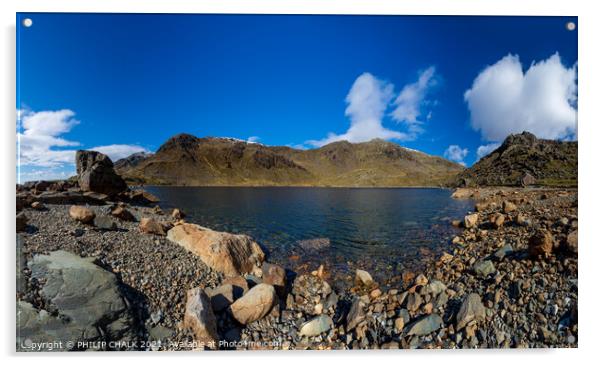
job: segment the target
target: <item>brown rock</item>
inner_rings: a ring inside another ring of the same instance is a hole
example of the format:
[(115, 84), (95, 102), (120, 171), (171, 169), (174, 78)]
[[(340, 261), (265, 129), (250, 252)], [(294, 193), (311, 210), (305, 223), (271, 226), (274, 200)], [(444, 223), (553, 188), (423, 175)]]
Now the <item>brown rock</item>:
[(16, 231), (19, 232), (24, 231), (27, 225), (28, 219), (24, 212), (22, 212), (16, 215)]
[(259, 320), (268, 314), (277, 300), (276, 292), (273, 286), (263, 283), (262, 283), (255, 286), (251, 289), (242, 297), (234, 302), (230, 307), (232, 315), (238, 322), (244, 325)]
[(208, 347), (215, 347), (215, 343), (218, 339), (217, 327), (217, 323), (215, 315), (211, 307), (211, 302), (207, 294), (200, 288), (192, 288), (187, 293), (187, 297), (186, 308), (184, 316), (184, 327), (191, 329), (194, 335), (195, 340), (201, 342)]
[(355, 284), (361, 286), (371, 286), (374, 282), (370, 274), (366, 271), (359, 269), (356, 270), (355, 280)]
[(193, 224), (186, 223), (174, 227), (168, 231), (167, 238), (171, 241), (178, 244), (199, 257), (208, 266), (228, 276), (237, 276), (246, 273), (252, 272), (254, 267), (260, 264), (264, 261), (265, 255), (260, 246), (247, 235), (239, 235), (215, 231)]
[(504, 201), (502, 205), (503, 212), (507, 214), (516, 210), (517, 208), (515, 204), (509, 201)]
[(219, 312), (225, 309), (233, 303), (238, 298), (235, 294), (235, 287), (231, 284), (225, 284), (213, 289), (207, 289), (205, 290), (211, 301), (212, 308), (214, 312)]
[(546, 256), (552, 253), (554, 245), (554, 240), (552, 235), (549, 231), (545, 230), (539, 230), (529, 239), (528, 246), (528, 251), (531, 256), (536, 258), (542, 256)]
[(236, 298), (240, 297), (245, 294), (249, 290), (249, 286), (247, 280), (242, 276), (235, 276), (233, 277), (229, 277), (225, 278), (222, 282), (222, 285), (230, 284), (234, 286), (233, 287), (235, 291), (235, 296)]
[(45, 207), (41, 202), (37, 201), (36, 201), (31, 204), (31, 208), (35, 210), (44, 210), (45, 208)]
[(475, 227), (478, 223), (478, 221), (479, 215), (475, 213), (474, 214), (466, 215), (464, 218), (464, 225), (466, 228), (470, 228)]
[(95, 213), (90, 209), (86, 207), (74, 205), (70, 207), (69, 212), (70, 217), (80, 222), (85, 223), (91, 223), (95, 217)]
[(145, 217), (140, 220), (139, 228), (143, 233), (159, 235), (164, 236), (166, 235), (166, 226), (162, 223), (156, 221), (152, 218)]
[(414, 282), (414, 285), (424, 286), (424, 285), (428, 284), (428, 278), (426, 278), (426, 276), (422, 274), (421, 274), (417, 276)]
[(111, 213), (113, 216), (121, 220), (126, 221), (135, 221), (135, 217), (134, 216), (130, 211), (123, 207), (119, 206), (118, 205)]
[(264, 262), (262, 268), (262, 278), (264, 283), (274, 286), (279, 295), (283, 295), (285, 290), (286, 282), (286, 273), (284, 269), (280, 266), (275, 264)]
[(490, 222), (494, 227), (498, 229), (502, 227), (505, 221), (505, 217), (503, 214), (499, 213), (494, 213), (496, 214), (491, 215), (489, 221), (490, 219)]
[(185, 215), (180, 209), (174, 208), (171, 214), (171, 215), (174, 219), (179, 220), (183, 219), (185, 216)]
[(578, 252), (578, 230), (574, 230), (568, 235), (566, 240), (565, 245), (566, 250), (572, 253), (577, 254)]

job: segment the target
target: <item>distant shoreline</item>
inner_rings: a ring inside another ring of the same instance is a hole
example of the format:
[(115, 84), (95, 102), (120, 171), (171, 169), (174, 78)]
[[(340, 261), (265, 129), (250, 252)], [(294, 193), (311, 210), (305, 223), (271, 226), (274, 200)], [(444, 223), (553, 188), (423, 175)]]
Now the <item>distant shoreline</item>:
[(455, 189), (451, 187), (431, 186), (335, 186), (291, 185), (167, 185), (150, 184), (146, 185), (129, 185), (130, 188), (162, 187), (173, 187), (180, 188), (184, 187), (195, 188), (309, 188), (332, 189), (434, 189), (451, 190)]

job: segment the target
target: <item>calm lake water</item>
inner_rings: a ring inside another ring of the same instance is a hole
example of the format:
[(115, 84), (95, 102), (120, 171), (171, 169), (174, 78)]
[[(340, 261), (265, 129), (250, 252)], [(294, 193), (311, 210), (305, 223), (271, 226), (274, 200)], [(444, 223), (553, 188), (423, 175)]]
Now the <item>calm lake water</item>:
[[(279, 263), (296, 271), (313, 271), (322, 262), (330, 272), (345, 276), (359, 267), (369, 270), (375, 277), (388, 278), (399, 274), (405, 270), (413, 270), (451, 248), (449, 241), (459, 231), (450, 224), (451, 219), (459, 219), (475, 206), (472, 201), (451, 199), (449, 190), (424, 188), (297, 188), (293, 187), (257, 188), (235, 187), (176, 187), (148, 186), (147, 190), (160, 198), (162, 207), (168, 209), (176, 207), (184, 211), (188, 221), (216, 230), (248, 234), (268, 249), (270, 261)], [(316, 249), (308, 247), (299, 241), (324, 237), (330, 241), (329, 246)]]

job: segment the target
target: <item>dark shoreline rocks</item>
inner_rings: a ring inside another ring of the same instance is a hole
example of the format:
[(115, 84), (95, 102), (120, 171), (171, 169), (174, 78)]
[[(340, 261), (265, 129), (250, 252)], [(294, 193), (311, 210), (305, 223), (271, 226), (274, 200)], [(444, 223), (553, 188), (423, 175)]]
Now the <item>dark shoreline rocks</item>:
[[(556, 190), (487, 188), (470, 191), (469, 196), (477, 196), (482, 207), (445, 254), (421, 272), (408, 273), (386, 285), (376, 282), (367, 271), (357, 270), (357, 279), (350, 278), (349, 289), (332, 289), (327, 264), (309, 274), (291, 273), (275, 263), (254, 262), (249, 268), (228, 278), (208, 266), (200, 257), (169, 240), (165, 236), (140, 233), (137, 222), (146, 217), (166, 224), (166, 234), (185, 223), (170, 215), (162, 215), (150, 207), (120, 203), (120, 207), (130, 212), (134, 219), (115, 220), (116, 230), (101, 229), (69, 218), (69, 205), (46, 204), (46, 211), (24, 206), (23, 210), (28, 216), (28, 226), (21, 235), (23, 260), (29, 261), (58, 250), (65, 250), (82, 257), (94, 257), (97, 263), (120, 280), (134, 322), (144, 323), (133, 336), (143, 339), (163, 339), (152, 349), (171, 350), (188, 350), (174, 345), (177, 341), (191, 341), (200, 337), (218, 340), (216, 348), (283, 349), (462, 348), (547, 347), (577, 347), (577, 208), (576, 191)], [(24, 311), (46, 311), (55, 318), (30, 270), (22, 267), (20, 291), (17, 296)], [(529, 241), (540, 229), (553, 237), (552, 249), (541, 255), (529, 255)], [(204, 326), (191, 325), (194, 321), (185, 319), (189, 289), (201, 290), (207, 297), (195, 311), (196, 321)], [(96, 216), (105, 216), (116, 210), (113, 203), (87, 206)], [(504, 214), (505, 223), (494, 229), (489, 219), (492, 214)], [(504, 201), (509, 201), (515, 206), (504, 213)], [(519, 223), (521, 217), (530, 221), (529, 225)]]

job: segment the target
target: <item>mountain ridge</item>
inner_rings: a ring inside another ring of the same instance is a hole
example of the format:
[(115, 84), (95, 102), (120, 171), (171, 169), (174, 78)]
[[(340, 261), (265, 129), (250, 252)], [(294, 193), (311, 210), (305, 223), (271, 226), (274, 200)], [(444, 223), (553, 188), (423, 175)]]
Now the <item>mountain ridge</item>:
[(575, 187), (578, 181), (578, 141), (563, 141), (540, 139), (528, 132), (523, 132), (519, 134), (510, 134), (499, 147), (470, 167), (458, 174), (454, 185), (462, 187), (489, 186), (525, 186), (529, 185)]
[(182, 132), (170, 138), (152, 155), (134, 158), (130, 157), (115, 162), (116, 171), (132, 184), (141, 183), (145, 184), (199, 186), (313, 186), (354, 187), (392, 187), (445, 186), (450, 184), (454, 177), (465, 168), (446, 159), (406, 148), (394, 143), (377, 139), (366, 142), (354, 143), (339, 141), (314, 149), (304, 150), (283, 146), (271, 146), (224, 137), (197, 137)]

